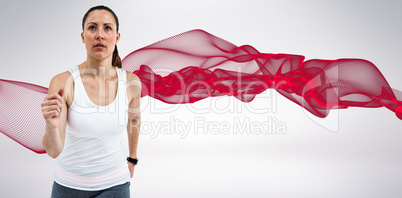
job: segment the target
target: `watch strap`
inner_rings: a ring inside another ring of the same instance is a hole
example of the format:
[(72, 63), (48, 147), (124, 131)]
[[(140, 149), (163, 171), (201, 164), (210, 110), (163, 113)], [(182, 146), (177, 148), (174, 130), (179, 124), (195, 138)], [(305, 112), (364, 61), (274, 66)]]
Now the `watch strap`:
[(138, 160), (139, 159), (134, 158), (136, 159), (128, 157), (127, 156), (127, 161), (133, 163), (135, 166), (137, 164)]

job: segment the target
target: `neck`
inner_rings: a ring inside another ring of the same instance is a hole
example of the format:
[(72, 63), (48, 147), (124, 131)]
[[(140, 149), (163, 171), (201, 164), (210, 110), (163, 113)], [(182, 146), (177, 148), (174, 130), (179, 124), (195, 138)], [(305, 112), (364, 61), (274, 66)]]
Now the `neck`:
[(105, 80), (113, 78), (117, 75), (116, 70), (112, 65), (111, 62), (111, 58), (108, 58), (101, 60), (88, 57), (87, 56), (87, 60), (80, 65), (80, 69), (81, 67), (83, 69), (85, 74), (88, 75), (92, 76), (94, 78), (102, 80)]

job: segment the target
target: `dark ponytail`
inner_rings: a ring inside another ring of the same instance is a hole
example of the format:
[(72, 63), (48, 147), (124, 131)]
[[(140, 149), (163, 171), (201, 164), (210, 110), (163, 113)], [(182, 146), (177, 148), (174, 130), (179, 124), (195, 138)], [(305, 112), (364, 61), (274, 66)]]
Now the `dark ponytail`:
[[(116, 24), (116, 32), (118, 32), (119, 28), (119, 23), (117, 15), (108, 7), (103, 5), (98, 5), (100, 6), (96, 6), (89, 9), (85, 14), (82, 21), (82, 28), (84, 31), (84, 25), (85, 21), (89, 14), (91, 12), (95, 10), (105, 10), (111, 13), (113, 16), (115, 20)], [(121, 60), (118, 53), (117, 46), (116, 44), (113, 52), (112, 65), (116, 67), (122, 68), (122, 65)]]
[(115, 47), (115, 48), (113, 52), (112, 65), (119, 68), (122, 68), (122, 65), (121, 60), (118, 53), (117, 46), (116, 44)]

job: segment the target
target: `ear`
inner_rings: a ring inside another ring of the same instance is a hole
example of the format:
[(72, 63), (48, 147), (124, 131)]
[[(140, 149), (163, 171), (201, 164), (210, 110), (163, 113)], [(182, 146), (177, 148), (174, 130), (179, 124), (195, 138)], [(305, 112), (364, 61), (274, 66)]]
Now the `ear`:
[(85, 43), (83, 32), (81, 34), (82, 42)]
[(120, 33), (117, 33), (116, 38), (116, 44), (119, 42), (120, 38)]

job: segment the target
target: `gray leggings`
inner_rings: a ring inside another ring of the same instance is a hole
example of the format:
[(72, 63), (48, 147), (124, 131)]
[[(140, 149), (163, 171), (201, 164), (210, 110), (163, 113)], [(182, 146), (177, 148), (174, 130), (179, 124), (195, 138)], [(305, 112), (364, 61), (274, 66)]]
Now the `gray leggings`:
[(129, 182), (106, 189), (97, 191), (86, 191), (74, 189), (67, 187), (61, 185), (55, 182), (53, 184), (51, 198), (101, 198), (105, 197), (110, 198), (129, 198), (130, 196), (130, 189), (129, 191), (130, 182)]

